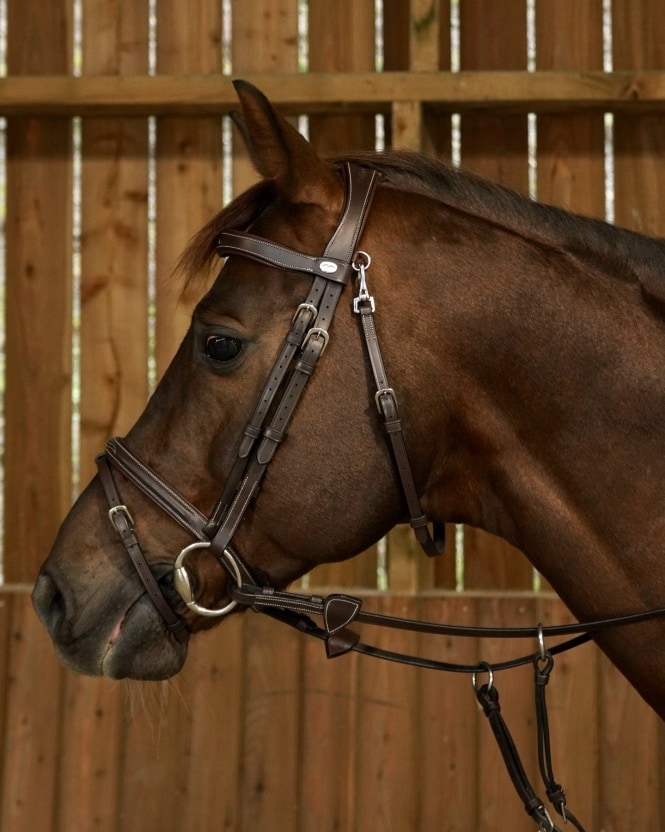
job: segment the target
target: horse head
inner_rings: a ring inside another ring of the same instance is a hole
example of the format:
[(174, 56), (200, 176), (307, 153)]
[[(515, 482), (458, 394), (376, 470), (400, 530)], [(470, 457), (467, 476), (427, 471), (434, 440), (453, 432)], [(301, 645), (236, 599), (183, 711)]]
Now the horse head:
[[(66, 518), (35, 585), (34, 602), (65, 663), (79, 672), (160, 679), (176, 673), (185, 659), (188, 636), (235, 609), (231, 596), (248, 575), (254, 583), (281, 589), (319, 563), (350, 558), (408, 517), (427, 552), (437, 551), (425, 519), (476, 524), (521, 548), (582, 622), (662, 608), (664, 594), (661, 430), (665, 393), (665, 343), (662, 306), (663, 242), (545, 206), (435, 161), (400, 153), (361, 154), (327, 163), (251, 85), (237, 83), (242, 113), (234, 117), (262, 180), (235, 200), (195, 236), (182, 259), (193, 275), (209, 267), (220, 254), (227, 262), (196, 308), (187, 335), (142, 415), (124, 440), (111, 440), (95, 477)], [(600, 645), (649, 702), (662, 713), (665, 661), (639, 661), (661, 654), (663, 619), (595, 635)]]
[[(347, 280), (339, 285), (342, 307), (326, 337), (326, 353), (291, 419), (287, 433), (260, 483), (260, 495), (250, 494), (232, 543), (254, 573), (275, 587), (283, 587), (320, 562), (347, 559), (375, 541), (403, 516), (402, 500), (370, 395), (360, 330), (351, 311), (353, 288)], [(167, 491), (172, 488), (205, 519), (213, 513), (230, 477), (250, 418), (293, 327), (294, 313), (315, 318), (319, 314), (308, 292), (313, 280), (309, 274), (242, 256), (230, 256), (207, 294), (199, 302), (184, 340), (144, 411), (122, 443), (115, 444), (138, 468), (155, 472)], [(172, 519), (121, 468), (105, 466), (87, 487), (65, 520), (35, 586), (34, 602), (65, 663), (76, 671), (113, 677), (164, 678), (178, 671), (185, 658), (188, 636), (171, 633), (132, 565), (117, 533), (120, 529), (141, 547), (155, 582), (190, 633), (214, 623), (215, 618), (198, 616), (185, 607), (172, 586), (174, 557), (193, 542), (190, 532)], [(248, 230), (257, 238), (306, 255), (320, 256), (333, 236), (348, 197), (343, 170), (320, 159), (308, 142), (252, 86), (237, 82), (242, 112), (233, 115), (262, 180), (219, 214), (193, 239), (181, 262), (193, 273), (207, 269), (220, 251), (220, 235)], [(218, 559), (201, 549), (187, 559), (193, 594), (199, 607), (214, 610), (226, 606), (228, 576)], [(394, 348), (401, 364), (416, 361), (408, 342), (410, 291), (395, 287), (383, 296), (393, 306)], [(392, 248), (394, 231), (378, 207), (368, 218), (362, 244)], [(426, 444), (413, 458), (417, 479), (425, 475)], [(371, 267), (375, 283), (383, 282), (390, 269)], [(109, 488), (115, 492), (109, 519)]]

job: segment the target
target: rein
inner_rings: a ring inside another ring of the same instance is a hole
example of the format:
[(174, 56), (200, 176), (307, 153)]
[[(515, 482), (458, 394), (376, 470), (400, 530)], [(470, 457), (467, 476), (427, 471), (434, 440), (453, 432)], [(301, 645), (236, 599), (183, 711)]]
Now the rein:
[[(239, 605), (265, 614), (323, 642), (329, 659), (353, 651), (366, 655), (428, 669), (471, 674), (475, 694), (492, 727), (511, 778), (528, 812), (545, 832), (558, 830), (530, 785), (501, 713), (493, 672), (528, 664), (534, 664), (540, 768), (548, 796), (561, 816), (583, 832), (582, 828), (565, 806), (565, 794), (552, 775), (545, 690), (555, 655), (590, 640), (592, 633), (610, 627), (639, 623), (665, 614), (665, 608), (577, 624), (546, 627), (512, 628), (471, 627), (423, 622), (363, 611), (361, 600), (346, 594), (302, 595), (265, 586), (232, 547), (232, 539), (251, 501), (256, 497), (265, 471), (284, 437), (303, 392), (328, 344), (330, 326), (343, 289), (357, 276), (360, 288), (352, 306), (360, 321), (375, 385), (374, 399), (385, 430), (414, 533), (426, 555), (437, 555), (443, 549), (443, 526), (434, 522), (432, 532), (422, 511), (406, 447), (395, 391), (389, 384), (374, 323), (375, 300), (369, 293), (366, 274), (371, 264), (370, 255), (357, 249), (376, 184), (376, 172), (346, 163), (344, 170), (346, 181), (346, 203), (339, 223), (322, 256), (305, 255), (242, 231), (227, 231), (219, 235), (217, 249), (221, 257), (242, 256), (289, 272), (304, 273), (313, 277), (309, 293), (297, 308), (273, 368), (241, 436), (229, 477), (209, 517), (202, 513), (142, 461), (119, 438), (108, 440), (105, 453), (97, 458), (100, 481), (109, 504), (109, 516), (149, 596), (175, 638), (187, 639), (185, 622), (175, 610), (154, 575), (136, 537), (129, 509), (121, 501), (112, 470), (118, 470), (195, 539), (179, 553), (174, 564), (173, 585), (188, 608), (199, 615), (217, 617), (226, 615)], [(385, 650), (364, 643), (350, 626), (353, 622), (435, 635), (462, 637), (521, 638), (538, 639), (538, 651), (496, 664), (454, 664)], [(214, 610), (197, 604), (186, 562), (191, 552), (207, 548), (230, 575), (228, 603)], [(564, 636), (569, 639), (545, 650), (544, 638)], [(481, 672), (489, 676), (487, 684), (476, 684)], [(310, 616), (320, 616), (323, 624), (317, 625)]]

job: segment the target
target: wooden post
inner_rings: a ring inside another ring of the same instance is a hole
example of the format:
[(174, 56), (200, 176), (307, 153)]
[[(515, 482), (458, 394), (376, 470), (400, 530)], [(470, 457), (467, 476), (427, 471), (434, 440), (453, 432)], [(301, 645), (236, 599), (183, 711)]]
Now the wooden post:
[[(223, 186), (222, 178), (223, 160), (221, 118), (164, 117), (157, 120), (156, 152), (156, 315), (156, 369), (158, 380), (170, 362), (188, 327), (193, 305), (204, 294), (205, 284), (194, 284), (185, 298), (181, 298), (182, 284), (173, 278), (173, 270), (178, 258), (191, 236), (222, 208)], [(156, 59), (157, 74), (187, 74), (196, 73), (218, 75), (222, 72), (222, 31), (221, 4), (202, 0), (173, 0), (158, 6)]]
[[(249, 72), (294, 72), (298, 71), (297, 0), (232, 0), (233, 35), (232, 40), (232, 61), (234, 77), (240, 77)], [(250, 162), (241, 139), (234, 127), (233, 148), (233, 186), (234, 194), (240, 193), (256, 181), (258, 176)]]
[[(32, 582), (71, 500), (71, 210), (71, 123), (68, 118), (44, 119), (36, 118), (10, 119), (7, 129), (6, 305), (5, 484), (4, 572), (7, 583)], [(68, 70), (69, 35), (65, 1), (49, 3), (47, 8), (38, 0), (10, 0), (8, 7), (8, 72), (27, 75), (65, 74)]]
[[(107, 437), (126, 433), (141, 412), (148, 398), (148, 227), (148, 119), (94, 118), (82, 122), (81, 310), (80, 337), (81, 352), (81, 467), (82, 486), (94, 473), (94, 456), (102, 451)], [(148, 72), (148, 0), (110, 4), (102, 0), (89, 0), (83, 20), (83, 73), (120, 75)]]

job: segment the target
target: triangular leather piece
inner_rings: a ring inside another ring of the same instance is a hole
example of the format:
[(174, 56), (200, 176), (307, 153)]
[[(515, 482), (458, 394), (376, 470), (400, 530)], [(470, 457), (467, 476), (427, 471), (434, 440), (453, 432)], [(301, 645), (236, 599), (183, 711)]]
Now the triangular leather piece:
[(328, 634), (333, 634), (350, 624), (356, 617), (361, 607), (361, 603), (360, 599), (344, 595), (338, 594), (329, 596), (325, 600), (324, 605), (323, 616), (325, 628)]
[(328, 636), (325, 641), (327, 657), (330, 659), (344, 654), (350, 651), (359, 640), (359, 635), (351, 630), (344, 628)]

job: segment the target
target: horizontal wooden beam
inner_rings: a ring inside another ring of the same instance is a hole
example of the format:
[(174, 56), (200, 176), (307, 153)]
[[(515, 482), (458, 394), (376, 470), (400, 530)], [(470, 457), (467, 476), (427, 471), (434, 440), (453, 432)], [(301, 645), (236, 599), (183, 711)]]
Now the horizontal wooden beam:
[[(393, 101), (416, 101), (449, 111), (482, 110), (502, 110), (548, 112), (579, 110), (614, 111), (659, 111), (665, 109), (665, 72), (508, 72), (430, 72), (247, 74), (245, 79), (257, 85), (280, 109), (292, 113), (350, 110), (388, 112)], [(155, 76), (12, 76), (0, 78), (0, 116), (179, 115), (206, 116), (226, 113), (237, 104), (230, 77), (218, 75), (159, 75)]]

